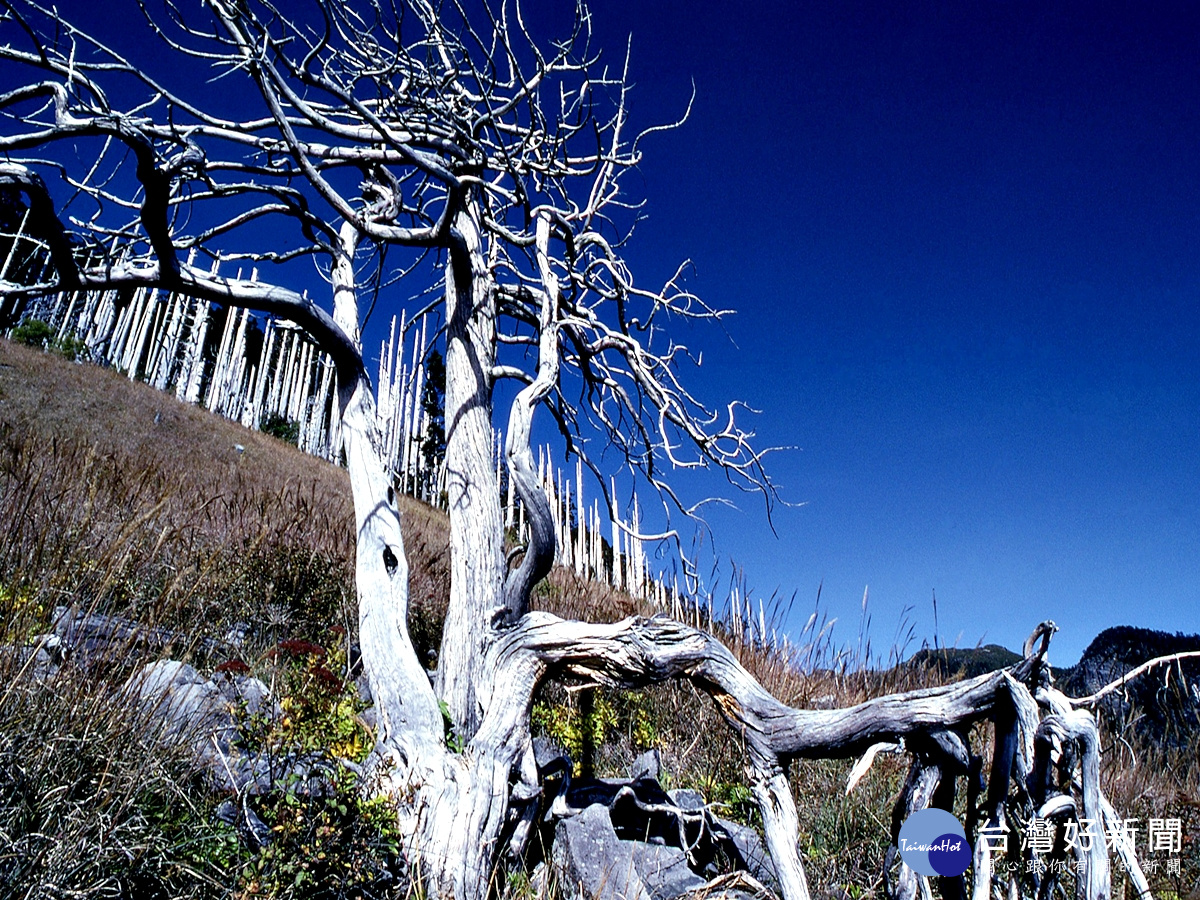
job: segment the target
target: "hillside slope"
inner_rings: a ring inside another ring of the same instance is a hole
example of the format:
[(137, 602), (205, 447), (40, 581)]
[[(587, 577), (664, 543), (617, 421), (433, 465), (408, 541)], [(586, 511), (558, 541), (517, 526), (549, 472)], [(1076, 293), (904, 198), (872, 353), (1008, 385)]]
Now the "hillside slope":
[[(290, 617), (302, 631), (314, 618), (353, 619), (353, 514), (347, 473), (270, 436), (248, 429), (107, 370), (0, 340), (0, 579), (53, 590), (59, 599), (110, 607), (143, 606), (152, 598), (118, 590), (119, 582), (157, 585), (155, 605), (170, 601), (176, 615), (209, 631), (239, 620)], [(432, 609), (436, 621), (448, 595), (448, 535), (445, 515), (408, 497), (400, 500), (413, 579), (414, 622), (423, 644), (435, 640), (423, 611)], [(182, 574), (192, 569), (203, 577), (185, 590)], [(104, 562), (118, 565), (122, 574), (102, 571)]]
[[(235, 662), (272, 685), (281, 677), (273, 648), (296, 639), (352, 645), (356, 631), (351, 510), (346, 474), (263, 434), (254, 433), (112, 373), (0, 340), (0, 623), (0, 645), (19, 645), (50, 629), (56, 605), (120, 615), (189, 636), (188, 645), (168, 649), (206, 673)], [(129, 723), (108, 719), (105, 684), (117, 685), (146, 658), (130, 655), (47, 692), (13, 692), (0, 701), (0, 732), (14, 739), (0, 745), (0, 796), (15, 799), (11, 808), (0, 798), (0, 858), (33, 860), (22, 884), (36, 885), (65, 865), (78, 887), (129, 874), (124, 848), (140, 846), (159, 873), (176, 845), (163, 834), (159, 814), (147, 817), (145, 801), (158, 810), (177, 807), (182, 787), (152, 749), (129, 744)], [(583, 710), (584, 692), (549, 684), (534, 708), (535, 728), (549, 739), (590, 757), (585, 762), (597, 775), (624, 774), (638, 752), (657, 747), (669, 784), (694, 788), (738, 817), (754, 816), (744, 778), (744, 750), (710, 703), (693, 689), (663, 686), (635, 696), (596, 690), (589, 720)], [(850, 799), (842, 796), (843, 763), (818, 761), (795, 767), (800, 814), (807, 823), (839, 821), (838, 830), (815, 828), (802, 837), (813, 854), (809, 875), (815, 884), (863, 883), (882, 861), (886, 832), (878, 827), (878, 811), (895, 794), (902, 772), (900, 760), (886, 760)], [(437, 645), (447, 588), (446, 520), (442, 513), (402, 499), (406, 547), (410, 559), (413, 638), (424, 659)], [(885, 689), (917, 686), (911, 675), (894, 684), (830, 674), (804, 678), (781, 656), (726, 635), (733, 650), (768, 689), (798, 705), (832, 695), (842, 704)], [(561, 615), (603, 622), (653, 610), (609, 589), (585, 582), (560, 566), (534, 594), (534, 605)], [(200, 638), (219, 639), (240, 628), (247, 636), (236, 661), (200, 652)], [(187, 864), (226, 885), (247, 883), (221, 854)], [(66, 835), (44, 859), (6, 848), (4, 833), (20, 844), (56, 832)], [(56, 800), (32, 819), (17, 800), (27, 789), (7, 780), (20, 761), (20, 785)], [(100, 739), (67, 770), (56, 747), (87, 735)], [(184, 832), (224, 840), (207, 819), (183, 818)], [(197, 815), (210, 816), (210, 801), (192, 794), (187, 801)], [(89, 813), (98, 802), (118, 812), (107, 825)], [(181, 896), (210, 896), (206, 889), (171, 881)], [(78, 790), (108, 769), (102, 793)], [(0, 652), (0, 680), (16, 674)], [(243, 846), (234, 860), (256, 858)], [(72, 856), (66, 838), (87, 855)], [(344, 638), (331, 634), (330, 625), (342, 625)], [(150, 767), (160, 776), (147, 785)]]

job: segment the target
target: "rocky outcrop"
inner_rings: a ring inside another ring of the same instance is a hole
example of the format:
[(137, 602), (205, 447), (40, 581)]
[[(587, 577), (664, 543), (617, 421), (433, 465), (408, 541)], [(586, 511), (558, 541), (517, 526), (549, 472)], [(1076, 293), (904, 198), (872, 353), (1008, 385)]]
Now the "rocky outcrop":
[[(540, 740), (534, 746), (545, 792), (541, 799), (542, 851), (556, 882), (568, 898), (612, 900), (667, 900), (696, 893), (739, 900), (771, 896), (778, 886), (774, 869), (759, 834), (752, 828), (717, 816), (697, 791), (663, 789), (659, 781), (660, 761), (653, 750), (635, 760), (630, 779), (571, 779), (572, 763), (559, 749)], [(124, 694), (142, 710), (156, 737), (168, 744), (188, 747), (197, 767), (206, 775), (213, 789), (230, 795), (217, 813), (255, 847), (271, 842), (270, 832), (249, 800), (284, 782), (292, 789), (320, 793), (328, 783), (328, 769), (337, 762), (315, 757), (283, 759), (250, 749), (240, 730), (250, 718), (281, 714), (265, 683), (240, 672), (218, 671), (208, 677), (184, 661), (160, 660), (143, 666), (125, 683)]]
[[(572, 779), (573, 764), (560, 748), (539, 738), (533, 743), (543, 791), (539, 795), (541, 877), (552, 877), (567, 898), (614, 900), (665, 900), (692, 895), (740, 900), (771, 896), (779, 890), (776, 873), (760, 836), (753, 828), (718, 816), (698, 791), (662, 788), (660, 755), (652, 749), (635, 759), (627, 779)], [(141, 712), (150, 736), (168, 746), (184, 748), (213, 790), (227, 795), (216, 815), (234, 826), (249, 846), (264, 847), (272, 841), (271, 830), (256, 813), (262, 796), (286, 783), (288, 791), (322, 796), (329, 786), (332, 767), (351, 764), (317, 756), (268, 752), (245, 732), (250, 722), (276, 719), (283, 714), (266, 684), (250, 675), (245, 664), (224, 664), (208, 675), (186, 662), (160, 657), (184, 642), (184, 636), (119, 617), (62, 608), (56, 611), (52, 633), (37, 637), (26, 648), (10, 648), (31, 676), (50, 683), (64, 666), (111, 678), (114, 658), (121, 661), (120, 672), (135, 667), (121, 690), (127, 701)]]
[(15, 664), (12, 670), (20, 676), (42, 681), (52, 678), (65, 666), (69, 665), (86, 672), (104, 673), (115, 667), (125, 667), (142, 661), (161, 659), (177, 648), (198, 649), (206, 653), (230, 654), (236, 652), (245, 636), (244, 625), (234, 629), (224, 640), (200, 639), (178, 631), (145, 625), (125, 617), (83, 610), (76, 607), (60, 606), (55, 609), (50, 631), (30, 638), (25, 647), (0, 646), (0, 656), (9, 657)]
[(125, 695), (139, 707), (156, 728), (156, 737), (165, 743), (190, 746), (196, 765), (211, 779), (214, 789), (242, 794), (265, 792), (280, 776), (284, 767), (294, 772), (299, 760), (290, 760), (285, 766), (263, 754), (246, 750), (240, 738), (241, 725), (253, 716), (278, 717), (279, 711), (266, 685), (257, 678), (221, 671), (208, 678), (189, 664), (173, 660), (161, 660), (145, 666), (129, 678), (124, 689)]
[(648, 834), (645, 840), (618, 836), (630, 826), (629, 816), (598, 801), (575, 814), (559, 820), (554, 829), (552, 856), (558, 885), (566, 897), (582, 900), (667, 900), (689, 894), (712, 897), (744, 898), (773, 895), (770, 889), (744, 867), (717, 873), (711, 859), (706, 867), (698, 857), (709, 856), (717, 847), (734, 845), (725, 827), (730, 827), (748, 855), (760, 861), (759, 874), (773, 882), (775, 877), (757, 834), (747, 827), (712, 819), (708, 839), (686, 850)]
[(557, 766), (546, 760), (546, 747), (541, 747), (543, 770), (557, 772), (557, 793), (549, 799), (547, 816), (554, 828), (543, 839), (549, 843), (558, 885), (568, 897), (613, 900), (666, 900), (688, 894), (731, 897), (770, 896), (779, 889), (775, 871), (759, 835), (753, 828), (716, 816), (700, 793), (690, 790), (664, 790), (659, 782), (658, 754), (652, 751), (634, 760), (630, 779), (570, 779), (570, 760), (561, 759)]

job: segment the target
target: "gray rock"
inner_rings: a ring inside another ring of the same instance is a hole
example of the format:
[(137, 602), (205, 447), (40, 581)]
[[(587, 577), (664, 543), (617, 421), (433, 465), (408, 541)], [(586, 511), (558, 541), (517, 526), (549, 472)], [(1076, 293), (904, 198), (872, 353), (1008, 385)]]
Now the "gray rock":
[(372, 706), (374, 701), (370, 686), (369, 680), (363, 672), (353, 679), (360, 700), (368, 706)]
[(55, 655), (44, 646), (39, 646), (35, 649), (32, 667), (32, 675), (35, 681), (44, 682), (54, 677), (60, 669), (60, 659), (56, 659)]
[(378, 714), (375, 706), (367, 706), (361, 713), (360, 716), (365, 724), (374, 732), (378, 729)]
[(162, 723), (165, 736), (207, 737), (206, 733), (226, 732), (234, 728), (235, 723), (219, 688), (189, 664), (173, 660), (162, 660), (148, 664), (131, 676), (125, 687), (125, 694), (140, 704), (143, 711)]
[(231, 649), (240, 649), (251, 632), (251, 627), (248, 623), (242, 622), (237, 622), (226, 633), (223, 638), (224, 643)]
[(175, 660), (162, 660), (145, 666), (128, 680), (124, 689), (126, 695), (160, 726), (160, 739), (166, 742), (185, 742), (189, 745), (198, 768), (207, 772), (216, 790), (254, 794), (262, 793), (284, 777), (308, 777), (307, 765), (296, 761), (269, 760), (259, 754), (245, 752), (239, 744), (239, 721), (245, 714), (278, 716), (280, 711), (265, 683), (250, 677), (220, 672), (208, 680), (190, 665)]
[(672, 801), (681, 809), (689, 811), (697, 811), (705, 809), (707, 804), (703, 796), (700, 792), (690, 789), (674, 789), (667, 792)]
[(563, 747), (555, 741), (539, 736), (532, 739), (532, 746), (537, 767), (541, 770), (553, 767), (557, 769), (561, 766), (563, 760), (569, 761), (569, 757)]
[(643, 885), (654, 900), (671, 900), (689, 891), (695, 890), (705, 885), (705, 880), (692, 871), (688, 864), (687, 855), (683, 850), (673, 847), (635, 842), (630, 842), (634, 867)]
[(236, 628), (231, 634), (236, 642), (220, 641), (163, 628), (148, 626), (128, 618), (98, 613), (88, 613), (75, 607), (61, 606), (55, 608), (53, 631), (60, 641), (63, 653), (71, 658), (75, 665), (85, 669), (104, 664), (114, 653), (123, 663), (134, 657), (153, 658), (166, 652), (171, 648), (198, 647), (210, 653), (235, 651), (238, 645)]
[(651, 748), (640, 755), (634, 760), (630, 768), (630, 779), (637, 780), (645, 778), (657, 781), (661, 773), (661, 758), (657, 748)]
[(230, 675), (222, 673), (214, 676), (211, 680), (228, 706), (252, 716), (261, 714), (273, 718), (280, 716), (282, 712), (271, 694), (267, 685), (259, 679), (243, 675)]
[(216, 792), (255, 796), (268, 792), (278, 780), (277, 766), (260, 754), (244, 754), (238, 751), (223, 753), (211, 745), (199, 748), (197, 752), (197, 763), (208, 775), (212, 789)]
[(57, 668), (65, 661), (65, 648), (57, 634), (49, 633), (34, 636), (30, 642), (32, 646), (36, 647), (39, 654), (43, 654), (50, 664)]
[(555, 828), (552, 861), (571, 900), (596, 896), (606, 900), (669, 900), (696, 892), (732, 900), (749, 900), (750, 895), (778, 890), (778, 879), (772, 862), (758, 833), (752, 828), (715, 816), (699, 792), (681, 788), (665, 793), (653, 779), (643, 778), (628, 782), (595, 779), (571, 783), (559, 815), (566, 815)]
[(714, 831), (729, 856), (733, 857), (734, 862), (760, 883), (776, 893), (780, 892), (776, 869), (757, 831), (747, 826), (717, 817), (714, 821)]
[(607, 808), (600, 804), (593, 804), (577, 815), (559, 821), (555, 830), (553, 857), (561, 888), (566, 896), (575, 900), (653, 900), (637, 871), (634, 861), (632, 842), (620, 840), (613, 829)]

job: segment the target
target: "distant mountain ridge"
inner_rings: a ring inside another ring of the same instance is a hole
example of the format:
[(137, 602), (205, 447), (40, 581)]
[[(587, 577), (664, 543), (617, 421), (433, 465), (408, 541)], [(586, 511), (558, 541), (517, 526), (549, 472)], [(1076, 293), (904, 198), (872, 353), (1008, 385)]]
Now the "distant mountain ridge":
[(990, 644), (972, 648), (924, 648), (916, 652), (908, 661), (908, 665), (929, 668), (937, 668), (946, 678), (958, 676), (969, 678), (1009, 666), (1021, 659), (1021, 655), (997, 644)]
[[(1111, 726), (1118, 730), (1128, 728), (1142, 738), (1182, 745), (1200, 733), (1200, 659), (1189, 659), (1155, 669), (1130, 681), (1125, 687), (1102, 698), (1098, 707)], [(1085, 697), (1097, 691), (1143, 663), (1158, 657), (1200, 650), (1200, 635), (1167, 632), (1122, 625), (1105, 629), (1092, 640), (1075, 667), (1053, 669), (1057, 686), (1071, 697)], [(910, 657), (907, 665), (939, 669), (943, 677), (974, 677), (1018, 662), (1020, 655), (997, 644), (974, 648), (924, 648)]]

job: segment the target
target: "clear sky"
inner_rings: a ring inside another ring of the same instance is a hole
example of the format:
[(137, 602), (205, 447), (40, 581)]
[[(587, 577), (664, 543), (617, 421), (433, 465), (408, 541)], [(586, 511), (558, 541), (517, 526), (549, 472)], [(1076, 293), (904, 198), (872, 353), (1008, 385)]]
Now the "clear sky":
[(1016, 649), (1035, 623), (1050, 616), (1062, 626), (1051, 658), (1072, 664), (1098, 630), (1117, 624), (1200, 632), (1200, 7), (1190, 3), (1004, 2), (647, 2), (598, 0), (593, 7), (602, 42), (618, 53), (632, 32), (635, 119), (643, 123), (673, 119), (696, 84), (695, 111), (685, 128), (650, 143), (644, 173), (649, 217), (630, 252), (642, 277), (663, 277), (685, 256), (697, 261), (692, 286), (712, 304), (740, 311), (727, 325), (736, 346), (710, 335), (699, 379), (709, 397), (745, 397), (763, 410), (756, 425), (764, 443), (801, 448), (775, 457), (772, 469), (786, 499), (806, 505), (778, 511), (775, 538), (754, 503), (711, 515), (719, 550), (739, 562), (757, 594), (796, 594), (796, 626), (806, 620), (819, 587), (844, 641), (856, 637), (863, 589), (869, 586), (875, 644), (888, 644), (902, 615), (932, 640), (934, 590), (942, 643), (999, 642)]
[[(797, 594), (794, 626), (803, 625), (818, 591), (844, 642), (856, 639), (863, 589), (869, 586), (875, 645), (887, 644), (904, 616), (931, 641), (936, 590), (940, 642), (970, 646), (982, 641), (1017, 648), (1035, 623), (1050, 616), (1061, 625), (1052, 659), (1072, 664), (1096, 632), (1115, 623), (1200, 632), (1200, 5), (1184, 3), (996, 0), (950, 2), (594, 0), (597, 40), (616, 64), (631, 33), (634, 124), (666, 123), (680, 115), (695, 83), (695, 108), (686, 126), (648, 142), (642, 175), (648, 215), (628, 253), (642, 282), (662, 280), (686, 257), (697, 262), (691, 286), (713, 305), (740, 311), (726, 323), (732, 342), (708, 333), (698, 386), (712, 400), (737, 396), (763, 409), (756, 423), (763, 444), (798, 447), (774, 456), (772, 470), (786, 500), (805, 505), (778, 510), (774, 535), (757, 504), (710, 514), (719, 553), (738, 562), (758, 596)], [(118, 31), (116, 6), (69, 0), (62, 9), (85, 23)], [(565, 0), (529, 0), (529, 19), (550, 30), (567, 21)]]

